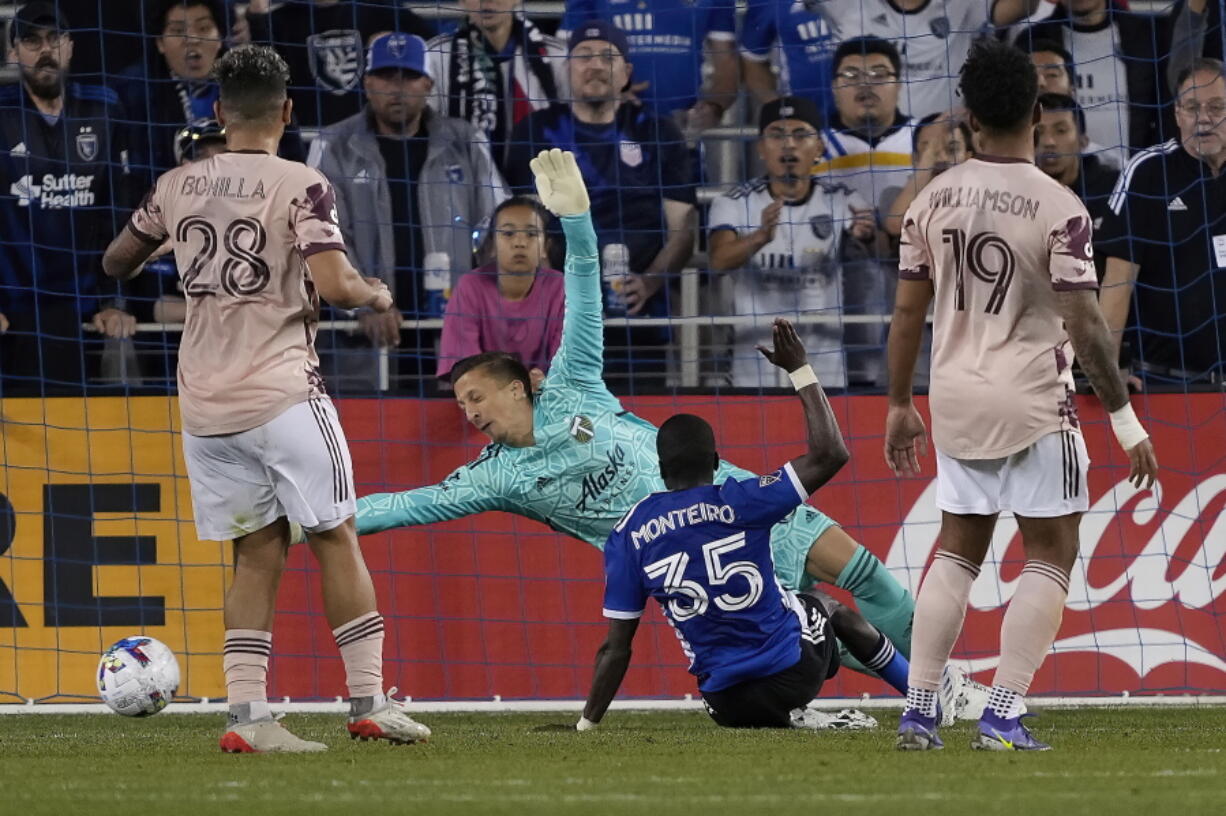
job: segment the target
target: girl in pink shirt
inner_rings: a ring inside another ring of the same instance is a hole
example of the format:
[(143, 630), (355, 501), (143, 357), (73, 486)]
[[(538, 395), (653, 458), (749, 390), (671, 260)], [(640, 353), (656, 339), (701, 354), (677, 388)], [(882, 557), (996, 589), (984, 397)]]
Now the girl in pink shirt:
[(454, 364), (463, 358), (486, 351), (501, 351), (514, 354), (530, 369), (537, 368), (546, 373), (561, 340), (564, 300), (563, 277), (561, 273), (541, 266), (547, 260), (545, 228), (548, 216), (538, 203), (526, 197), (513, 197), (500, 204), (494, 212), (492, 233), (485, 246), (486, 252), (493, 245), (494, 263), (484, 265), (461, 277), (445, 311), (437, 377), (447, 379)]

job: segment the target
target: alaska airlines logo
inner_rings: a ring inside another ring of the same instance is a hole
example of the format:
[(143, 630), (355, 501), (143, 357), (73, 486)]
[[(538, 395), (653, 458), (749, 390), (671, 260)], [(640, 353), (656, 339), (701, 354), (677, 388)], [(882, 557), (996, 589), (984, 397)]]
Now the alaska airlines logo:
[(615, 482), (625, 466), (627, 461), (626, 450), (619, 444), (606, 454), (608, 461), (602, 469), (584, 477), (582, 484), (581, 496), (575, 507), (579, 511), (588, 511), (590, 503), (594, 502), (599, 499), (609, 486)]

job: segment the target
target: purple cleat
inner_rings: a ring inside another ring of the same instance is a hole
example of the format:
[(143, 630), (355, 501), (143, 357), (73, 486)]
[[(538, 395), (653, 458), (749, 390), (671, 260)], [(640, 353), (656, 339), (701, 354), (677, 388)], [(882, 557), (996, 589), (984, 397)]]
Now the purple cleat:
[(941, 718), (939, 709), (936, 717), (925, 717), (915, 709), (906, 709), (903, 714), (900, 722), (896, 744), (897, 750), (910, 751), (941, 750), (945, 746), (938, 735), (937, 724)]
[(991, 751), (1051, 751), (1051, 746), (1036, 740), (1021, 721), (1033, 714), (1024, 714), (1018, 717), (1009, 719), (997, 717), (989, 708), (985, 710), (978, 723), (978, 733), (971, 743), (972, 749)]

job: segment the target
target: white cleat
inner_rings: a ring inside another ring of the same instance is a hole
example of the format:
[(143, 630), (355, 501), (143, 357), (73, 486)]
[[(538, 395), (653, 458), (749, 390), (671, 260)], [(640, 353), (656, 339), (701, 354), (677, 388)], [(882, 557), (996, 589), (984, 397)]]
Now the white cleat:
[(406, 702), (391, 699), (398, 689), (392, 687), (387, 694), (387, 704), (382, 708), (359, 717), (350, 717), (347, 727), (351, 738), (363, 740), (383, 740), (395, 745), (409, 744), (427, 741), (432, 732), (428, 727), (414, 720), (405, 712)]
[(791, 712), (792, 727), (813, 730), (871, 730), (879, 727), (876, 719), (857, 709), (844, 709), (836, 713), (831, 713), (815, 708), (808, 707), (803, 709), (796, 709)]
[(274, 719), (266, 719), (258, 721), (230, 726), (220, 739), (220, 746), (223, 751), (229, 753), (311, 753), (327, 751), (327, 746), (323, 743), (304, 740), (294, 735)]
[[(949, 663), (943, 671), (939, 697), (941, 713), (940, 726), (950, 726), (957, 720), (979, 720), (988, 704), (990, 693), (989, 687), (972, 679), (963, 669)], [(1022, 713), (1026, 711), (1023, 704)]]

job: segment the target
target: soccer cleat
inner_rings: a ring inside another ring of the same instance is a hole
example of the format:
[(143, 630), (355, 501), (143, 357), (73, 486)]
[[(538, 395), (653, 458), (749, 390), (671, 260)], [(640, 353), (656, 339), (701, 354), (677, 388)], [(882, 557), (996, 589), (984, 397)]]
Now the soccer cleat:
[(794, 709), (790, 715), (792, 728), (815, 730), (870, 730), (879, 727), (876, 719), (857, 709), (844, 709), (834, 714), (814, 708)]
[(914, 709), (907, 709), (903, 714), (900, 722), (896, 744), (897, 750), (910, 751), (939, 750), (945, 748), (938, 734), (938, 723), (941, 719), (941, 712), (938, 707), (937, 717), (925, 717)]
[(1032, 714), (1023, 714), (1018, 717), (1006, 719), (998, 717), (990, 710), (985, 710), (979, 721), (978, 733), (971, 743), (972, 749), (990, 751), (1044, 751), (1051, 750), (1051, 746), (1035, 739), (1022, 722), (1025, 717), (1036, 716)]
[(394, 745), (401, 745), (427, 741), (431, 734), (430, 729), (414, 720), (405, 713), (406, 702), (391, 699), (398, 689), (393, 688), (388, 691), (386, 703), (383, 707), (369, 713), (356, 717), (350, 717), (347, 726), (351, 738), (365, 741), (370, 740), (384, 740)]
[(327, 746), (323, 743), (304, 740), (291, 733), (275, 719), (265, 719), (259, 721), (230, 725), (219, 741), (222, 751), (229, 753), (309, 753), (327, 751)]
[(942, 674), (941, 686), (938, 693), (942, 714), (939, 725), (950, 726), (958, 719), (978, 720), (988, 703), (990, 688), (972, 679), (967, 672), (952, 664), (947, 664)]

